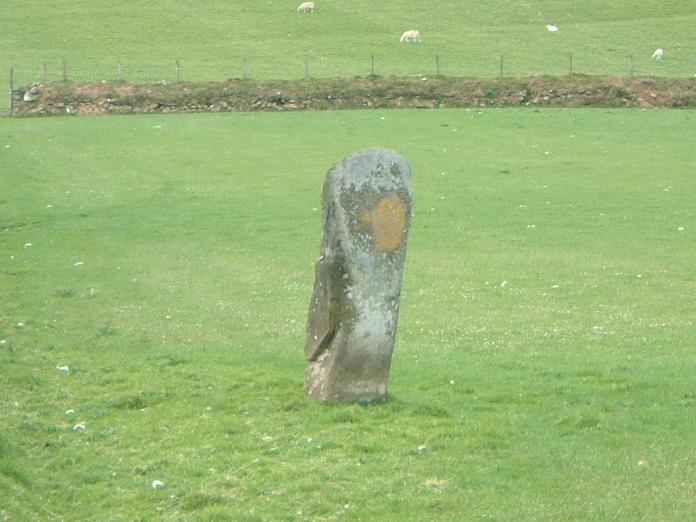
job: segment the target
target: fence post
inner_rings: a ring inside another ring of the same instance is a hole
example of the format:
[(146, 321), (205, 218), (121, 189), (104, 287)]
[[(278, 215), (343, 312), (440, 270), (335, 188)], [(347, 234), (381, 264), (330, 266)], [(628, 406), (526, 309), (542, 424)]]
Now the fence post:
[(439, 76), (440, 74), (440, 66), (439, 55), (435, 55), (435, 61), (436, 71), (436, 75)]
[(571, 53), (569, 53), (569, 74), (572, 75), (573, 73), (573, 54)]
[(14, 76), (13, 67), (10, 67), (9, 85), (10, 89), (9, 91), (10, 95), (10, 110), (9, 115), (12, 116), (14, 115)]
[(243, 58), (242, 61), (242, 77), (244, 80), (248, 79), (247, 61), (246, 58)]
[(122, 64), (119, 62), (118, 61), (117, 68), (117, 79), (122, 81), (123, 77)]
[(63, 59), (62, 62), (62, 77), (63, 81), (67, 81), (68, 80), (67, 69), (67, 65), (65, 59)]
[(371, 57), (371, 76), (374, 76), (374, 54), (372, 54)]
[(307, 80), (309, 79), (309, 73), (308, 60), (306, 57), (304, 60), (304, 79)]
[(178, 60), (176, 60), (176, 82), (180, 82), (181, 78), (181, 70), (180, 61)]
[(502, 79), (503, 75), (504, 59), (503, 55), (502, 54), (500, 57), (500, 76)]
[(48, 82), (48, 67), (46, 62), (44, 62), (43, 65), (43, 82), (46, 83)]
[(633, 77), (634, 75), (634, 58), (633, 54), (630, 54), (629, 60), (630, 72), (630, 76)]

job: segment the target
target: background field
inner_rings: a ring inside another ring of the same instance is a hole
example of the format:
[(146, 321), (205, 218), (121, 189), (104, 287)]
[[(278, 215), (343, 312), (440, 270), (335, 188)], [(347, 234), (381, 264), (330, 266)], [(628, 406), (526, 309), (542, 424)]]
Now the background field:
[[(242, 76), (242, 59), (246, 59), (250, 78), (303, 78), (306, 58), (312, 77), (369, 75), (371, 55), (375, 55), (375, 72), (384, 75), (434, 74), (434, 56), (439, 54), (442, 74), (454, 76), (498, 76), (500, 56), (504, 55), (506, 75), (565, 74), (569, 69), (568, 53), (573, 53), (576, 73), (628, 75), (628, 56), (634, 54), (636, 74), (691, 77), (696, 73), (695, 0), (668, 2), (662, 0), (626, 1), (588, 0), (576, 3), (563, 0), (516, 1), (500, 0), (485, 2), (434, 0), (424, 2), (389, 0), (376, 3), (368, 0), (318, 0), (316, 14), (304, 17), (295, 12), (299, 0), (248, 1), (212, 0), (205, 2), (162, 0), (155, 4), (129, 0), (107, 3), (88, 0), (49, 0), (27, 9), (21, 0), (6, 0), (0, 3), (0, 18), (3, 28), (0, 34), (0, 88), (6, 89), (9, 67), (14, 65), (17, 83), (41, 80), (46, 62), (50, 80), (62, 78), (61, 61), (66, 60), (69, 79), (88, 81), (117, 78), (117, 64), (121, 62), (123, 78), (138, 81), (174, 80), (176, 60), (180, 60), (184, 80), (218, 80)], [(423, 45), (399, 45), (399, 37), (405, 29), (417, 27), (423, 35)], [(665, 48), (665, 59), (655, 64), (649, 58), (656, 47)], [(558, 24), (560, 31), (554, 35), (545, 30), (545, 24)]]
[[(0, 518), (15, 520), (687, 520), (696, 517), (695, 323), (696, 305), (695, 113), (685, 111), (512, 110), (363, 111), (0, 120)], [(377, 406), (320, 406), (303, 398), (303, 333), (320, 233), (318, 205), (324, 172), (333, 161), (358, 148), (379, 144), (398, 150), (413, 163), (415, 202), (389, 402)], [(164, 481), (164, 489), (151, 489), (152, 480)]]

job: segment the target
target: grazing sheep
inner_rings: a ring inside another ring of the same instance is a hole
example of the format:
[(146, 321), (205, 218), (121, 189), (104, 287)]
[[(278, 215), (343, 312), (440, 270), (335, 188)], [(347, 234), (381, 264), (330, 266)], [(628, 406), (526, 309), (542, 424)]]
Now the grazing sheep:
[(315, 8), (315, 4), (311, 1), (301, 3), (298, 7), (297, 10), (298, 13), (313, 13)]
[(657, 61), (658, 60), (662, 59), (664, 52), (662, 48), (657, 48), (652, 55), (652, 59)]
[(400, 40), (401, 43), (412, 43), (421, 42), (421, 37), (419, 31), (413, 29), (404, 32), (401, 37)]
[(547, 31), (552, 32), (558, 32), (558, 27), (554, 25), (546, 25), (546, 27)]

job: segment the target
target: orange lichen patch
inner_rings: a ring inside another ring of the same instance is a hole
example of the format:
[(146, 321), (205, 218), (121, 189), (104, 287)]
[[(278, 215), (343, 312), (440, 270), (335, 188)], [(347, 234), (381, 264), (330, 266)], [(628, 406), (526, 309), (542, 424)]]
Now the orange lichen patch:
[(369, 233), (372, 238), (372, 246), (374, 251), (381, 253), (389, 253), (397, 249), (403, 241), (407, 214), (406, 204), (401, 200), (397, 194), (393, 193), (379, 200), (372, 211), (361, 209), (358, 214), (358, 223), (363, 230)]

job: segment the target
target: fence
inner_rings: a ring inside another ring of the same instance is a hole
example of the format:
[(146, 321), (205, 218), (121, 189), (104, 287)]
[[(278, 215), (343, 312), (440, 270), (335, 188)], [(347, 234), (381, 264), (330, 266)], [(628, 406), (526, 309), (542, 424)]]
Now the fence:
[(140, 83), (191, 81), (218, 81), (235, 78), (260, 80), (344, 77), (375, 75), (418, 76), (441, 75), (457, 77), (526, 77), (540, 75), (590, 74), (594, 75), (687, 77), (696, 76), (696, 58), (685, 55), (669, 56), (659, 61), (652, 60), (650, 55), (618, 51), (596, 53), (588, 57), (569, 52), (551, 51), (531, 56), (523, 51), (506, 55), (484, 52), (474, 56), (445, 56), (417, 46), (410, 46), (409, 51), (413, 50), (405, 62), (402, 55), (387, 55), (369, 54), (361, 57), (345, 56), (314, 55), (289, 59), (262, 57), (231, 57), (224, 61), (196, 63), (173, 59), (167, 63), (147, 64), (124, 63), (116, 61), (110, 64), (71, 63), (66, 59), (59, 62), (11, 66), (4, 82), (0, 78), (0, 115), (12, 114), (11, 89), (31, 83), (64, 81), (91, 83), (121, 81)]

